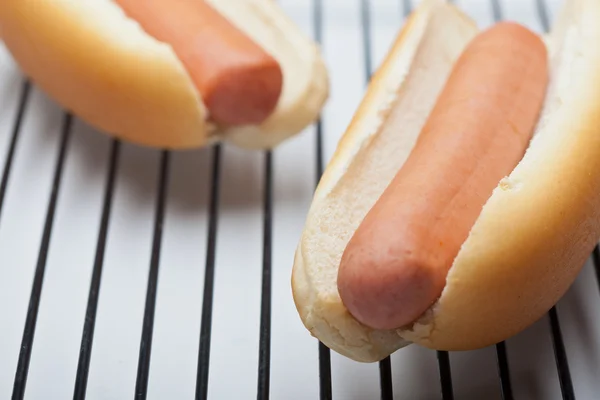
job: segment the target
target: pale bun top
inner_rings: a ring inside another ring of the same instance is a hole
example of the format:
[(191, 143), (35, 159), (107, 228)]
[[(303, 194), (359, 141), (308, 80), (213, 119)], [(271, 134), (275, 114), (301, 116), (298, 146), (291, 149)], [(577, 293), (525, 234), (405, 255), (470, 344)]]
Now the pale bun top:
[(0, 5), (0, 37), (23, 71), (42, 89), (64, 107), (99, 129), (119, 138), (145, 146), (179, 149), (199, 147), (224, 139), (249, 148), (270, 148), (302, 130), (316, 119), (329, 94), (328, 74), (317, 45), (307, 38), (273, 0), (206, 0), (280, 62), (284, 76), (284, 87), (278, 104), (272, 115), (260, 125), (225, 129), (206, 122), (207, 111), (190, 77), (170, 46), (151, 37), (112, 0), (1, 0)]
[(438, 350), (468, 350), (488, 346), (508, 338), (535, 322), (555, 304), (573, 282), (600, 235), (600, 57), (600, 3), (595, 0), (570, 0), (563, 9), (547, 42), (551, 64), (551, 82), (536, 134), (524, 158), (510, 175), (501, 181), (484, 208), (448, 274), (446, 287), (437, 302), (414, 325), (395, 330), (373, 330), (358, 322), (344, 307), (337, 290), (337, 272), (342, 253), (352, 234), (406, 159), (459, 53), (477, 32), (475, 24), (453, 6), (442, 0), (425, 0), (413, 14), (376, 75), (358, 111), (344, 135), (317, 189), (296, 254), (292, 280), (294, 298), (302, 321), (312, 334), (332, 349), (357, 361), (370, 362), (379, 360), (411, 342)]

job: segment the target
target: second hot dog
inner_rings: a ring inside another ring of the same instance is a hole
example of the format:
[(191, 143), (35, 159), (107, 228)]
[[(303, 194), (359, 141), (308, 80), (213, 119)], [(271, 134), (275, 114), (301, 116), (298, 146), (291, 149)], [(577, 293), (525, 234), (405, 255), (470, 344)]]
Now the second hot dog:
[(4, 45), (23, 73), (58, 104), (91, 126), (116, 138), (141, 145), (175, 150), (202, 147), (224, 141), (249, 149), (273, 148), (286, 139), (301, 132), (316, 119), (329, 96), (329, 75), (318, 45), (292, 20), (278, 3), (270, 0), (108, 0), (86, 1), (58, 0), (2, 0), (0, 4), (0, 34)]
[(261, 124), (275, 108), (282, 90), (283, 78), (281, 69), (277, 61), (206, 2), (202, 0), (116, 0), (126, 13), (136, 20), (154, 37), (171, 45), (188, 70), (198, 89), (213, 121), (225, 125)]
[[(483, 348), (507, 339), (527, 328), (551, 309), (573, 283), (600, 236), (600, 47), (600, 2), (593, 0), (566, 1), (543, 44), (533, 33), (513, 24), (501, 24), (483, 33), (459, 8), (445, 0), (423, 0), (411, 15), (377, 71), (324, 172), (315, 193), (295, 255), (292, 282), (295, 304), (304, 326), (326, 346), (357, 361), (369, 362), (381, 360), (400, 348), (412, 343), (438, 350), (456, 351)], [(488, 60), (485, 56), (487, 47), (495, 48)]]
[(338, 285), (341, 298), (352, 314), (363, 323), (376, 329), (391, 329), (411, 324), (433, 304), (443, 290), (447, 273), (485, 203), (500, 180), (511, 172), (522, 157), (534, 131), (545, 96), (548, 74), (546, 46), (538, 36), (524, 27), (513, 23), (500, 23), (478, 35), (467, 47), (457, 62), (410, 156), (356, 231), (348, 244), (340, 263)]

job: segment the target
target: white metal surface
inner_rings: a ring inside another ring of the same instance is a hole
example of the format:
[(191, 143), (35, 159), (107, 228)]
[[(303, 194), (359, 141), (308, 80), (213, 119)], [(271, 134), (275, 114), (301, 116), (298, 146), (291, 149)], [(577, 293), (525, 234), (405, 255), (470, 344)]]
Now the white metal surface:
[[(109, 159), (110, 139), (75, 119), (67, 150), (53, 226), (25, 396), (29, 399), (72, 399), (89, 288), (98, 237)], [(255, 399), (257, 384), (262, 262), (264, 154), (224, 147), (222, 155), (208, 398), (213, 399)], [(124, 144), (121, 148), (106, 249), (87, 393), (88, 400), (133, 399), (152, 243), (160, 159), (160, 152)], [(206, 252), (212, 153), (207, 149), (171, 155), (166, 211), (162, 239), (148, 399), (192, 399), (195, 391)], [(58, 151), (64, 112), (34, 86), (25, 110), (0, 221), (0, 399), (10, 399)], [(291, 298), (290, 274), (294, 251), (312, 195), (316, 174), (316, 141), (315, 126), (277, 148), (273, 155), (272, 325), (271, 334), (271, 398), (276, 399), (316, 399), (319, 395), (318, 346), (301, 324)], [(365, 89), (366, 81), (360, 0), (323, 0), (322, 48), (331, 73), (331, 97), (323, 113), (323, 138), (325, 162), (330, 158)], [(587, 265), (572, 289), (557, 306), (575, 390), (578, 399), (598, 399), (600, 360), (600, 297), (593, 265)], [(561, 395), (547, 317), (506, 343), (515, 398), (520, 399), (561, 399)], [(436, 353), (412, 346), (391, 356), (394, 397), (400, 399), (440, 399), (440, 381)], [(450, 354), (454, 392), (456, 399), (499, 399), (501, 395), (494, 347), (472, 352)], [(331, 353), (333, 399), (376, 399), (381, 395), (378, 364), (359, 364)], [(4, 48), (0, 53), (0, 167), (4, 163), (15, 120), (23, 77)], [(374, 0), (370, 1), (372, 64), (378, 66), (403, 21), (403, 0)], [(503, 17), (523, 22), (540, 33), (542, 27), (534, 0), (500, 0)], [(307, 34), (314, 35), (314, 1), (281, 0), (282, 6)], [(461, 5), (484, 26), (494, 22), (491, 0), (460, 0)], [(553, 16), (560, 0), (546, 2)]]

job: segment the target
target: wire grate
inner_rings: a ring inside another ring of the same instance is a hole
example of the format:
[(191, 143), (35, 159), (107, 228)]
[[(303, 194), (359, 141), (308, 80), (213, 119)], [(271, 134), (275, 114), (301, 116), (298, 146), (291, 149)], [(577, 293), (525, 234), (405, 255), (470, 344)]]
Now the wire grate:
[(38, 256), (30, 299), (25, 324), (13, 389), (13, 398), (19, 400), (24, 398), (33, 344), (34, 339), (43, 283), (55, 214), (57, 198), (59, 192), (66, 153), (67, 145), (70, 137), (72, 122), (72, 116), (69, 114), (65, 114), (63, 124), (58, 157), (57, 164), (55, 169), (50, 198), (43, 230), (43, 234)]
[(101, 221), (89, 293), (81, 343), (80, 347), (79, 358), (76, 375), (74, 394), (74, 399), (84, 399), (86, 394), (87, 385), (91, 356), (98, 303), (104, 258), (114, 190), (119, 157), (120, 142), (113, 139), (111, 147), (105, 194), (102, 211)]
[(265, 184), (264, 192), (263, 259), (262, 281), (261, 292), (261, 312), (259, 354), (258, 387), (258, 399), (269, 399), (270, 368), (271, 330), (271, 297), (272, 291), (271, 287), (272, 281), (271, 277), (272, 269), (271, 244), (272, 246), (272, 205), (273, 201), (272, 184), (273, 179), (272, 175), (272, 153), (268, 150), (265, 155)]
[(210, 358), (210, 346), (212, 322), (212, 307), (214, 291), (214, 282), (216, 251), (217, 227), (217, 220), (219, 208), (219, 189), (221, 166), (221, 147), (219, 145), (214, 148), (213, 154), (210, 203), (210, 211), (208, 230), (208, 250), (206, 258), (205, 279), (204, 294), (201, 323), (200, 344), (198, 363), (198, 373), (196, 389), (196, 398), (207, 398), (208, 388), (208, 369)]
[(163, 151), (161, 156), (158, 189), (153, 238), (152, 251), (145, 306), (142, 335), (140, 343), (140, 350), (135, 394), (137, 399), (145, 399), (147, 396), (147, 392), (152, 344), (158, 277), (162, 235), (166, 196), (168, 183), (168, 170), (170, 157), (168, 152)]
[(2, 179), (0, 182), (0, 217), (4, 202), (5, 194), (9, 178), (15, 151), (22, 122), (31, 87), (30, 81), (24, 81), (19, 103), (18, 108), (18, 112), (16, 117), (6, 158), (5, 164), (3, 168)]
[[(325, 399), (368, 398), (431, 398), (434, 392), (444, 400), (458, 398), (547, 398), (548, 392), (538, 388), (534, 391), (522, 382), (522, 360), (511, 351), (518, 343), (512, 340), (494, 345), (495, 387), (476, 392), (476, 382), (465, 389), (466, 374), (460, 356), (445, 352), (406, 349), (374, 365), (359, 366), (343, 359), (320, 343), (308, 342), (311, 347), (301, 347), (300, 352), (315, 352), (304, 365), (313, 372), (292, 369), (287, 372), (285, 384), (280, 383), (282, 363), (278, 353), (285, 349), (293, 358), (295, 342), (281, 346), (282, 332), (288, 332), (277, 319), (281, 312), (278, 295), (283, 275), (289, 274), (289, 253), (285, 258), (287, 265), (279, 266), (278, 248), (282, 245), (281, 209), (289, 205), (281, 199), (283, 182), (279, 167), (295, 144), (304, 150), (303, 159), (315, 159), (307, 173), (311, 191), (319, 180), (337, 139), (330, 130), (335, 109), (325, 110), (323, 117), (311, 128), (313, 135), (305, 135), (287, 149), (257, 154), (251, 168), (260, 164), (254, 211), (260, 222), (250, 236), (260, 236), (261, 250), (255, 258), (259, 278), (257, 291), (237, 293), (243, 302), (255, 302), (255, 326), (224, 326), (218, 295), (226, 278), (231, 282), (219, 243), (236, 244), (248, 238), (228, 240), (232, 230), (226, 219), (231, 206), (231, 165), (245, 154), (220, 145), (201, 152), (208, 160), (204, 195), (206, 199), (206, 241), (195, 246), (205, 248), (204, 264), (191, 266), (201, 270), (199, 314), (193, 315), (195, 308), (174, 311), (198, 320), (195, 346), (188, 349), (194, 356), (193, 388), (184, 393), (197, 399), (228, 398), (235, 392), (239, 398), (315, 398)], [(136, 372), (124, 386), (132, 389), (110, 389), (94, 381), (98, 378), (92, 372), (98, 346), (111, 350), (104, 344), (96, 344), (97, 326), (108, 321), (99, 319), (99, 309), (110, 290), (104, 287), (105, 268), (114, 264), (115, 256), (110, 256), (111, 231), (121, 223), (115, 209), (123, 206), (120, 179), (124, 172), (123, 161), (132, 153), (131, 146), (107, 139), (108, 143), (104, 170), (96, 182), (103, 187), (103, 197), (98, 209), (99, 217), (85, 295), (72, 374), (64, 381), (73, 399), (134, 397), (138, 399), (157, 398), (174, 389), (167, 383), (163, 393), (150, 384), (162, 377), (153, 375), (155, 356), (164, 364), (169, 357), (157, 356), (154, 344), (160, 316), (162, 273), (168, 274), (172, 266), (164, 262), (163, 250), (171, 249), (165, 242), (174, 232), (168, 229), (173, 178), (181, 156), (166, 151), (158, 153), (154, 177), (152, 228), (148, 249), (150, 257), (140, 309), (142, 313), (137, 334)], [(29, 294), (19, 327), (21, 338), (14, 364), (0, 370), (0, 376), (10, 369), (12, 378), (0, 380), (0, 396), (5, 392), (15, 400), (34, 398), (45, 390), (36, 374), (34, 388), (30, 390), (28, 380), (36, 354), (36, 335), (47, 289), (46, 274), (55, 264), (50, 262), (60, 226), (59, 203), (73, 194), (66, 189), (74, 143), (76, 118), (65, 112), (57, 139), (54, 169), (50, 174), (49, 195), (45, 210)], [(378, 17), (392, 1), (374, 0), (357, 0), (352, 4), (335, 0), (313, 0), (309, 5), (289, 0), (282, 3), (289, 9), (303, 15), (303, 26), (324, 49), (326, 58), (333, 45), (341, 36), (327, 37), (335, 20), (343, 33), (350, 25), (357, 30), (362, 64), (361, 85), (351, 89), (361, 95), (385, 47), (380, 45)], [(15, 201), (4, 200), (21, 183), (12, 176), (15, 170), (24, 168), (16, 160), (25, 156), (18, 151), (32, 144), (21, 136), (31, 133), (31, 127), (24, 127), (34, 111), (39, 109), (40, 95), (35, 86), (25, 79), (18, 93), (8, 135), (0, 186), (0, 222), (15, 209)], [(559, 306), (548, 313), (550, 339), (556, 367), (554, 372), (560, 392), (551, 398), (575, 399), (576, 388), (589, 398), (599, 388), (577, 382), (582, 362), (572, 357), (573, 330), (559, 322)], [(239, 361), (233, 352), (224, 357), (222, 345), (214, 341), (233, 327), (244, 332), (231, 338), (250, 337), (253, 354), (241, 358), (256, 360), (247, 370), (253, 370), (252, 383), (244, 386), (236, 376), (222, 374)], [(464, 1), (459, 3), (484, 11), (491, 22), (514, 16), (517, 2), (508, 0)], [(525, 8), (540, 26), (546, 32), (550, 25), (553, 2), (549, 5), (543, 0), (530, 0)], [(393, 33), (415, 5), (409, 0), (393, 0), (399, 18), (389, 31)], [(308, 341), (306, 331), (296, 325), (288, 336)], [(596, 246), (592, 259), (596, 274), (600, 269), (600, 250)], [(202, 185), (201, 171), (191, 175), (190, 185)], [(297, 228), (301, 227), (306, 204), (297, 210)], [(349, 115), (336, 124), (337, 132), (348, 123)], [(225, 394), (215, 390), (215, 379), (220, 379), (218, 388), (229, 391)], [(423, 370), (418, 366), (425, 358), (430, 360)], [(345, 104), (345, 111), (353, 110), (356, 104)], [(371, 378), (378, 379), (378, 385), (368, 386)], [(6, 268), (0, 252), (0, 271)], [(0, 306), (0, 322), (6, 312)], [(345, 13), (350, 9), (357, 11), (349, 17)], [(421, 376), (413, 386), (414, 373)], [(292, 251), (295, 242), (283, 247)], [(435, 389), (424, 387), (422, 379)], [(341, 102), (339, 98), (332, 98), (335, 105)], [(0, 360), (6, 358), (0, 347)], [(296, 374), (301, 383), (293, 384)], [(105, 397), (106, 390), (117, 390)], [(11, 276), (5, 271), (0, 279)], [(435, 383), (428, 378), (437, 374)], [(289, 168), (284, 174), (296, 173)], [(289, 322), (297, 316), (286, 316)], [(304, 200), (310, 201), (308, 190)], [(285, 386), (294, 386), (294, 393)], [(296, 240), (298, 232), (289, 238)], [(236, 247), (225, 251), (236, 252)]]

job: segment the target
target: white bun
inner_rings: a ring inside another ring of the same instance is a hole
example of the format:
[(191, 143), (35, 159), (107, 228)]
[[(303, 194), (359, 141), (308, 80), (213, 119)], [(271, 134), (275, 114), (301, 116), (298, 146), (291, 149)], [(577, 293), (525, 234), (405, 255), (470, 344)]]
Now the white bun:
[(511, 174), (501, 181), (486, 204), (448, 274), (445, 289), (435, 304), (414, 324), (394, 330), (373, 330), (358, 322), (344, 307), (337, 290), (337, 272), (342, 253), (351, 236), (408, 156), (459, 53), (478, 31), (473, 23), (453, 6), (442, 0), (425, 0), (414, 12), (369, 87), (366, 95), (343, 137), (317, 189), (296, 254), (292, 279), (294, 298), (302, 321), (312, 334), (332, 349), (356, 361), (371, 362), (381, 360), (399, 348), (412, 343), (439, 350), (469, 350), (488, 346), (511, 337), (539, 319), (557, 302), (573, 282), (600, 235), (600, 68), (600, 3), (596, 0), (572, 0), (567, 3), (547, 40), (551, 80), (541, 118), (527, 153)]
[(327, 70), (316, 45), (304, 35), (273, 0), (206, 0), (278, 60), (283, 70), (284, 86), (276, 110), (260, 125), (224, 129), (206, 122), (207, 111), (185, 68), (170, 46), (151, 37), (112, 0), (1, 0), (0, 5), (0, 37), (24, 72), (42, 89), (64, 107), (99, 129), (111, 135), (140, 145), (173, 149), (183, 149), (204, 146), (220, 140), (229, 140), (240, 146), (250, 148), (270, 148), (302, 130), (316, 119), (328, 96), (329, 86)]

